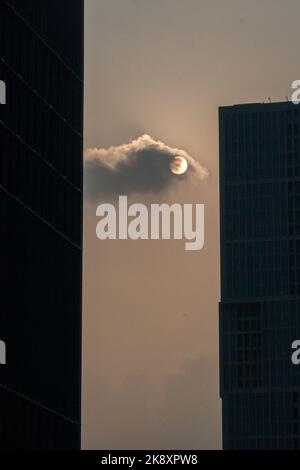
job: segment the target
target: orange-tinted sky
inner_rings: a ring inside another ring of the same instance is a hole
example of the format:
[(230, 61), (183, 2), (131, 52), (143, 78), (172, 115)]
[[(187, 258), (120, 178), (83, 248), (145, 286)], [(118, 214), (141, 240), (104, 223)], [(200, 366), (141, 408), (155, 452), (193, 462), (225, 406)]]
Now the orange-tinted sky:
[(168, 194), (158, 194), (156, 200), (205, 203), (205, 248), (199, 252), (185, 252), (181, 241), (99, 241), (96, 237), (95, 203), (85, 202), (83, 434), (83, 448), (199, 448), (219, 448), (221, 444), (220, 402), (218, 396), (218, 315), (219, 281), (218, 172), (218, 106), (244, 102), (281, 101), (291, 94), (291, 82), (300, 78), (299, 61), (299, 30), (300, 4), (298, 0), (86, 0), (85, 147), (106, 147), (123, 144), (146, 133), (170, 146), (184, 149), (210, 171), (210, 177), (197, 185), (184, 185)]

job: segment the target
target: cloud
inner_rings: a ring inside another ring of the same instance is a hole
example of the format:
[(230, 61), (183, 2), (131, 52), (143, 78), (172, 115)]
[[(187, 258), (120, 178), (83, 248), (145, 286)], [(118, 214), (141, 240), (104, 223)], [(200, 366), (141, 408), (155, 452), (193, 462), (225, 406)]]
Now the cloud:
[[(163, 191), (180, 181), (185, 180), (193, 176), (202, 179), (207, 177), (208, 171), (183, 150), (172, 148), (160, 141), (156, 141), (150, 136), (145, 134), (130, 143), (105, 149), (101, 148), (90, 148), (85, 151), (85, 182), (86, 192), (89, 199), (94, 199), (100, 196), (104, 196), (129, 195), (133, 193), (151, 193)], [(172, 160), (176, 156), (182, 156), (188, 161), (188, 170), (183, 175), (174, 175), (170, 170), (169, 166)]]
[[(166, 377), (159, 383), (155, 377), (150, 376), (144, 371), (128, 373), (117, 385), (110, 382), (97, 371), (97, 376), (90, 376), (86, 381), (89, 387), (85, 389), (85, 422), (83, 438), (83, 449), (105, 448), (110, 449), (184, 449), (188, 450), (197, 449), (220, 449), (221, 445), (220, 438), (221, 402), (218, 396), (218, 375), (215, 365), (217, 358), (198, 357), (186, 359), (176, 373)], [(95, 407), (95, 401), (101, 405)]]

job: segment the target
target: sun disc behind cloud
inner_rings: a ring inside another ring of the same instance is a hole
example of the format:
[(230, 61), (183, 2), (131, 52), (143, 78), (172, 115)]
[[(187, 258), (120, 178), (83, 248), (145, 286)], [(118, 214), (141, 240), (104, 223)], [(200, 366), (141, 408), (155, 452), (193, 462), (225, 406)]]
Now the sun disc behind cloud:
[(186, 172), (188, 165), (187, 161), (184, 157), (180, 156), (175, 156), (170, 163), (170, 169), (173, 174), (180, 175)]

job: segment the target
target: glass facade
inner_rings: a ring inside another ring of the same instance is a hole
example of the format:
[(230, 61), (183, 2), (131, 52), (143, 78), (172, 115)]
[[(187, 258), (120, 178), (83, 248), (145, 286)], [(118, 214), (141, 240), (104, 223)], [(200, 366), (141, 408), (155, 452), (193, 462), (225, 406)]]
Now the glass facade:
[(220, 380), (223, 414), (223, 445), (225, 449), (300, 449), (299, 411), (300, 403), (300, 369), (291, 362), (291, 343), (300, 337), (300, 108), (290, 103), (277, 103), (241, 105), (219, 108), (220, 146), (221, 274), (220, 331)]
[(80, 448), (81, 334), (82, 207), (83, 58), (83, 0), (0, 0), (0, 79), (6, 83), (6, 105), (0, 107), (0, 290), (1, 294), (0, 313), (0, 338), (6, 342), (8, 363), (0, 368), (0, 448)]

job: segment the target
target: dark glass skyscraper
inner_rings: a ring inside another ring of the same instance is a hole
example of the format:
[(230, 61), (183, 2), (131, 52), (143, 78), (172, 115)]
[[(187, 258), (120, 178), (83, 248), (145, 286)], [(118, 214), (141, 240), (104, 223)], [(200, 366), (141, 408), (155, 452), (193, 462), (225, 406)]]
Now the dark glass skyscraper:
[(300, 107), (284, 101), (280, 103), (240, 105), (220, 108), (220, 195), (221, 217), (221, 280), (220, 335), (221, 391), (223, 414), (223, 444), (225, 449), (300, 449), (300, 367), (291, 363), (292, 341), (300, 338)]
[(83, 0), (0, 0), (0, 79), (6, 83), (6, 105), (0, 105), (0, 319), (0, 339), (6, 343), (7, 365), (0, 365), (0, 448), (80, 448), (81, 332), (82, 205), (82, 138), (83, 116)]

